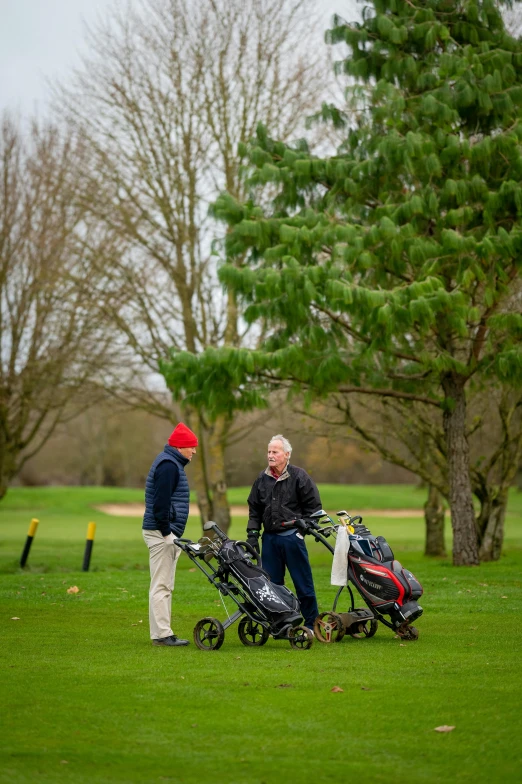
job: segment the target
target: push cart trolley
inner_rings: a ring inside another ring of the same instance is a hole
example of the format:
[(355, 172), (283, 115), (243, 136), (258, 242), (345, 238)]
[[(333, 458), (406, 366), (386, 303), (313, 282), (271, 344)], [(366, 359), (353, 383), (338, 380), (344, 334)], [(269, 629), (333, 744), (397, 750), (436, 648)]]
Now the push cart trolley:
[[(313, 641), (313, 633), (303, 625), (298, 600), (286, 587), (272, 583), (269, 576), (259, 565), (259, 555), (249, 543), (241, 540), (236, 541), (229, 539), (216, 523), (209, 521), (204, 526), (204, 530), (215, 532), (213, 538), (205, 536), (197, 542), (182, 538), (175, 540), (178, 545), (218, 591), (228, 617), (224, 622), (210, 616), (202, 618), (194, 628), (194, 643), (202, 650), (218, 650), (223, 645), (226, 629), (239, 620), (238, 634), (243, 646), (259, 647), (265, 644), (270, 637), (288, 640), (292, 648), (299, 650), (309, 649)], [(237, 605), (237, 610), (230, 616), (223, 600), (226, 595)]]
[[(323, 544), (333, 555), (336, 550), (326, 539), (330, 537), (337, 538), (341, 529), (345, 529), (347, 540), (347, 583), (339, 587), (331, 611), (321, 613), (315, 621), (314, 629), (317, 639), (322, 642), (339, 642), (347, 633), (354, 638), (370, 638), (376, 633), (379, 621), (403, 639), (416, 640), (420, 634), (412, 623), (424, 613), (417, 601), (423, 593), (422, 587), (413, 574), (402, 566), (394, 557), (393, 551), (383, 536), (374, 537), (365, 525), (360, 515), (352, 516), (344, 510), (337, 512), (338, 523), (334, 522), (323, 509), (308, 518), (288, 522), (288, 526), (298, 527), (302, 533), (310, 535)], [(349, 606), (347, 612), (337, 612), (337, 606), (345, 589), (349, 595)], [(351, 582), (367, 606), (363, 609), (356, 608)]]

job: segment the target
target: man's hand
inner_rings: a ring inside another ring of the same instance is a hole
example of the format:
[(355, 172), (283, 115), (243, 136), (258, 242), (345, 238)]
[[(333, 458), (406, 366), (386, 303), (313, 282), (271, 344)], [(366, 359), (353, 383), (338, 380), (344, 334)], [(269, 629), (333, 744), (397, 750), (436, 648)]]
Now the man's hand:
[(247, 534), (247, 542), (258, 554), (260, 553), (259, 540), (259, 531), (250, 530)]
[(167, 536), (164, 536), (164, 538), (165, 542), (169, 543), (173, 543), (174, 541), (174, 535), (171, 531)]

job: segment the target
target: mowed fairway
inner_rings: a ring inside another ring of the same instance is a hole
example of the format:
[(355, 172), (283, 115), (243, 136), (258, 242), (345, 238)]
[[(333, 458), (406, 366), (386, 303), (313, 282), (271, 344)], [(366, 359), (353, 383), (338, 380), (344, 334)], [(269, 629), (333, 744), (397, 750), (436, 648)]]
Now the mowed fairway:
[[(0, 638), (1, 741), (0, 782), (75, 782), (167, 782), (244, 784), (322, 782), (511, 782), (521, 781), (520, 750), (520, 666), (522, 603), (522, 494), (512, 492), (504, 555), (500, 562), (471, 569), (454, 569), (448, 561), (423, 557), (423, 519), (364, 517), (373, 532), (387, 537), (398, 559), (415, 573), (424, 586), (419, 642), (403, 643), (382, 625), (373, 640), (344, 639), (340, 644), (325, 645), (315, 642), (310, 651), (293, 651), (287, 643), (270, 640), (264, 648), (245, 648), (237, 638), (237, 624), (227, 631), (222, 649), (216, 652), (200, 652), (193, 644), (183, 649), (153, 648), (149, 640), (147, 619), (148, 563), (138, 518), (109, 517), (93, 510), (96, 504), (141, 501), (142, 492), (107, 488), (10, 490), (0, 507)], [(203, 616), (227, 617), (217, 593), (183, 554), (178, 567), (174, 600), (174, 631), (192, 640), (193, 624)], [(420, 507), (425, 497), (411, 488), (327, 488), (323, 491), (324, 506), (375, 509)], [(331, 557), (319, 544), (308, 541), (321, 610), (331, 609), (335, 589), (329, 585)], [(98, 524), (90, 573), (80, 572), (88, 520)], [(25, 572), (17, 565), (32, 516), (41, 520)], [(245, 519), (233, 519), (232, 536), (244, 537)], [(191, 518), (186, 535), (199, 538), (199, 521)], [(452, 733), (435, 732), (440, 725), (456, 726)], [(244, 503), (245, 497), (236, 489), (233, 503)], [(79, 586), (79, 594), (67, 594), (70, 586)]]

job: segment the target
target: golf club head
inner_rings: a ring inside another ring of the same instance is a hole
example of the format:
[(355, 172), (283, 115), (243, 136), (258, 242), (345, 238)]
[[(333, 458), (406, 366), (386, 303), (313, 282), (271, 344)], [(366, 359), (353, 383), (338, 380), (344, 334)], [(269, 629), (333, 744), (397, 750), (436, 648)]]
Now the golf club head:
[(212, 530), (212, 529), (215, 524), (215, 522), (213, 521), (207, 521), (203, 526), (203, 530)]

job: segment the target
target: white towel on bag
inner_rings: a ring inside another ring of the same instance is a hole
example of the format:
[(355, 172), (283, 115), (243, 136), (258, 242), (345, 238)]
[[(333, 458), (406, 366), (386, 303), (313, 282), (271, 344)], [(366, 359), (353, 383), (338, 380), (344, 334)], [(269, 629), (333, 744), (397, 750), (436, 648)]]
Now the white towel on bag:
[(340, 525), (337, 530), (337, 537), (332, 564), (331, 577), (331, 584), (337, 586), (346, 586), (348, 579), (348, 553), (350, 545), (348, 531), (344, 525)]

